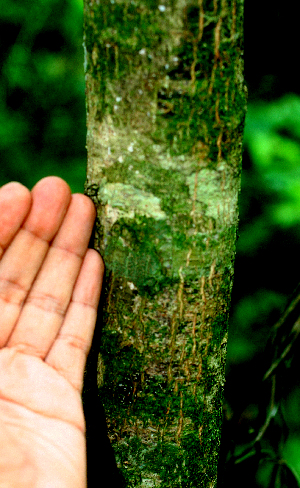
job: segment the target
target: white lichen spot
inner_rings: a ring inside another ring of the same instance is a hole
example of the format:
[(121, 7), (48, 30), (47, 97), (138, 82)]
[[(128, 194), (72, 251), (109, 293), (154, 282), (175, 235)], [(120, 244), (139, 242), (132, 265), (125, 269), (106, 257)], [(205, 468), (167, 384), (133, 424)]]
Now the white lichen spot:
[(169, 64), (166, 64), (165, 67), (166, 70), (169, 69)]
[(116, 102), (118, 102), (119, 103), (122, 99), (122, 97), (117, 96), (116, 98)]
[(85, 42), (83, 42), (84, 59), (84, 71), (86, 72), (88, 64), (88, 55), (86, 47)]
[(141, 299), (140, 295), (139, 295), (135, 296), (135, 297), (133, 301), (134, 302), (133, 309), (133, 313), (136, 314), (137, 314), (140, 307), (142, 303), (142, 299)]
[[(119, 217), (119, 213), (117, 209), (114, 208), (110, 205), (106, 205), (105, 208), (105, 220), (111, 225), (112, 225), (117, 221)], [(106, 245), (107, 244), (107, 240), (104, 244)]]
[(130, 290), (134, 291), (132, 290), (137, 290), (137, 287), (134, 285), (135, 284), (131, 282), (127, 282), (127, 284), (130, 289)]
[(174, 58), (173, 56), (173, 62), (176, 63), (180, 60), (179, 59), (176, 55)]
[(118, 161), (119, 163), (123, 163), (124, 161), (123, 156), (119, 156)]
[(167, 219), (165, 212), (160, 208), (160, 199), (152, 194), (130, 185), (119, 183), (108, 183), (99, 193), (100, 198), (105, 205), (106, 219), (111, 226), (120, 218), (128, 218), (133, 219), (136, 214), (143, 215), (147, 217), (151, 217), (157, 220)]
[(145, 55), (146, 54), (146, 50), (147, 49), (144, 48), (140, 49), (139, 54), (141, 55)]
[(127, 149), (129, 152), (133, 152), (134, 149), (133, 144), (132, 142), (128, 147)]
[(144, 475), (141, 481), (140, 488), (154, 488), (160, 486), (161, 482), (160, 476), (155, 473), (153, 473), (143, 472), (143, 476)]
[(108, 156), (112, 155), (111, 154), (111, 148), (109, 147), (108, 146), (107, 151)]
[(116, 111), (120, 108), (119, 107), (118, 105), (114, 105), (114, 111)]
[(158, 8), (160, 11), (160, 12), (164, 12), (166, 9), (165, 5), (159, 5)]
[(96, 66), (98, 61), (98, 53), (96, 48), (95, 46), (92, 50), (92, 56), (91, 54), (93, 65)]

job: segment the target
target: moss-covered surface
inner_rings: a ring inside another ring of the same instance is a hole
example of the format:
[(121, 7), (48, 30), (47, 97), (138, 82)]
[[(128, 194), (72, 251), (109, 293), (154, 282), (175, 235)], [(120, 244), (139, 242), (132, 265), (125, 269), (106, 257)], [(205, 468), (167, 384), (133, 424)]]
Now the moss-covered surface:
[(95, 243), (104, 256), (107, 272), (105, 319), (99, 363), (99, 385), (107, 415), (110, 436), (119, 465), (130, 487), (215, 487), (221, 422), (228, 312), (233, 274), (240, 169), (241, 141), (245, 111), (245, 94), (242, 75), (242, 0), (181, 0), (149, 1), (93, 0), (85, 3), (85, 29), (88, 144), (88, 169), (86, 191), (98, 206), (98, 222)]

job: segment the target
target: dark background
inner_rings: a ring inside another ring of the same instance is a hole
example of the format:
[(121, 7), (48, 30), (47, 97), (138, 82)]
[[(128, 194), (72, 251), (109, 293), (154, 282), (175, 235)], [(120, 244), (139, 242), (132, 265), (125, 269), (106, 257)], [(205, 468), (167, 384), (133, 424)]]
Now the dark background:
[[(262, 377), (271, 364), (275, 348), (267, 344), (273, 326), (281, 315), (299, 281), (300, 213), (300, 126), (299, 21), (295, 11), (295, 2), (288, 0), (279, 3), (269, 0), (245, 0), (245, 74), (249, 95), (249, 107), (246, 121), (239, 231), (229, 335), (222, 460), (220, 486), (296, 487), (290, 467), (300, 480), (300, 392), (298, 346), (297, 340), (276, 376), (276, 387)], [(74, 192), (83, 191), (86, 159), (85, 140), (85, 97), (82, 39), (82, 0), (0, 0), (0, 158), (0, 185), (14, 179), (31, 188), (41, 177), (52, 174), (65, 178)], [(268, 415), (273, 390), (277, 411), (260, 442), (252, 444)], [(289, 322), (275, 340), (277, 355), (285, 346), (284, 339), (293, 323)]]

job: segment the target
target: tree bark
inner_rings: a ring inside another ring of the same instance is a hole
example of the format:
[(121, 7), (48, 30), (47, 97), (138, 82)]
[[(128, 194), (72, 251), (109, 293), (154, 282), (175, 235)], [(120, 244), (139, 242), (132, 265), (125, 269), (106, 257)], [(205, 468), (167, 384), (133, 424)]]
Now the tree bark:
[(232, 284), (238, 214), (238, 195), (240, 186), (242, 136), (246, 101), (243, 79), (243, 0), (85, 0), (85, 34), (84, 39), (87, 101), (87, 139), (88, 161), (86, 191), (94, 200), (98, 212), (95, 245), (105, 259), (107, 281), (105, 293), (104, 322), (98, 366), (99, 386), (107, 418), (109, 435), (119, 467), (129, 487), (215, 487), (221, 426), (228, 314)]

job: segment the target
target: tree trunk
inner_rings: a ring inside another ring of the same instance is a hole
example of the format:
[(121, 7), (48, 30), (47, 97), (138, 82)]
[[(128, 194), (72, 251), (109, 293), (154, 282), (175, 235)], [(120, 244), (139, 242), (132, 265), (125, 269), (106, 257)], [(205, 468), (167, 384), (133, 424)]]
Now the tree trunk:
[(107, 277), (102, 340), (98, 366), (99, 385), (107, 418), (109, 435), (117, 460), (129, 487), (215, 487), (221, 426), (228, 314), (232, 284), (238, 214), (238, 196), (240, 185), (242, 135), (245, 112), (245, 95), (242, 54), (243, 0), (85, 0), (85, 57), (87, 104), (87, 138), (88, 160), (86, 193), (92, 197), (99, 211), (94, 245), (104, 257)]

